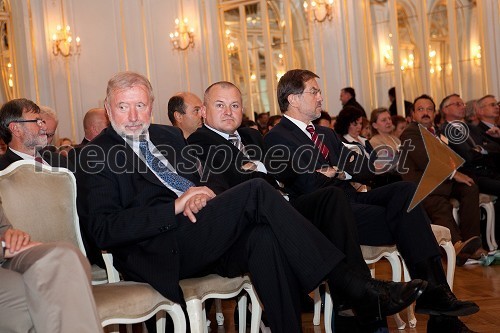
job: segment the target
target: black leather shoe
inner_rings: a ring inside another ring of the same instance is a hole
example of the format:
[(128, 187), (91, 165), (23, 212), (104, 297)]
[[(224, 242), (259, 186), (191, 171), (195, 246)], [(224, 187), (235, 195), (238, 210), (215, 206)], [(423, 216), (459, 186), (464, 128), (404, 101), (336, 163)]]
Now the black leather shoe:
[(471, 330), (461, 321), (457, 317), (443, 316), (431, 316), (427, 323), (427, 333), (477, 333)]
[(413, 302), (421, 295), (427, 286), (427, 282), (422, 280), (416, 279), (406, 283), (388, 282), (370, 279), (365, 285), (363, 298), (353, 303), (358, 303), (353, 305), (353, 310), (358, 318), (361, 320), (364, 318), (376, 318), (381, 319), (386, 316), (394, 314), (409, 306)]
[(436, 287), (429, 287), (416, 302), (415, 312), (424, 314), (454, 316), (465, 316), (473, 314), (479, 311), (479, 307), (476, 303), (469, 301), (462, 301), (457, 299), (447, 285), (440, 285)]

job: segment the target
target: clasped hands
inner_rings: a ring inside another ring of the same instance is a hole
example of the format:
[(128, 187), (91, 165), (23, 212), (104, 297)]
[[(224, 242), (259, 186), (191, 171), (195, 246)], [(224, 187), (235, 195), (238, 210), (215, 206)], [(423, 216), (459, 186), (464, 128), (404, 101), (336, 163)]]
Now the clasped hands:
[(190, 221), (194, 223), (197, 221), (195, 215), (205, 207), (208, 201), (212, 199), (216, 196), (214, 192), (209, 188), (205, 186), (200, 187), (191, 187), (179, 197), (175, 201), (175, 213), (176, 215), (182, 212), (184, 216), (188, 217)]
[(324, 175), (329, 178), (336, 178), (340, 180), (345, 180), (346, 178), (346, 174), (341, 170), (334, 166), (330, 166), (326, 167), (323, 167), (319, 169), (315, 170), (318, 172)]
[(16, 229), (8, 229), (5, 233), (2, 239), (5, 243), (5, 250), (4, 257), (8, 259), (25, 250), (32, 247), (41, 244), (38, 242), (34, 242), (30, 241), (30, 235), (23, 231)]

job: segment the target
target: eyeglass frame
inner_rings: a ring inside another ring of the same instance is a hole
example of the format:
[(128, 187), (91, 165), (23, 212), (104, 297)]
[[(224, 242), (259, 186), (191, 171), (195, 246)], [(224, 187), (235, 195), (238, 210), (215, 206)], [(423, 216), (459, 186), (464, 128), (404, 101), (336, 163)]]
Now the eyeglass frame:
[(40, 127), (41, 127), (46, 124), (46, 121), (40, 118), (35, 118), (37, 119), (24, 119), (14, 120), (9, 123), (35, 123)]
[(493, 103), (484, 104), (480, 106), (481, 108), (486, 107), (500, 107), (500, 102), (491, 102)]
[(313, 87), (312, 86), (312, 91), (308, 91), (304, 90), (301, 94), (306, 93), (311, 94), (315, 96), (320, 95), (322, 94), (321, 89), (317, 89)]

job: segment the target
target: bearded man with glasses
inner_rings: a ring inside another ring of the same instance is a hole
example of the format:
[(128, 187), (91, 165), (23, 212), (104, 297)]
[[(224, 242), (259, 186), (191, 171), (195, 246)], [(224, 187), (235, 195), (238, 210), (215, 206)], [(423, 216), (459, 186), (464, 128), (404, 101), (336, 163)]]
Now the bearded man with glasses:
[(42, 155), (39, 151), (47, 145), (47, 127), (45, 122), (40, 116), (40, 107), (32, 101), (24, 98), (12, 100), (4, 104), (0, 110), (0, 138), (7, 144), (8, 148), (5, 154), (0, 157), (0, 170), (4, 169), (14, 162), (20, 160), (34, 160), (43, 164), (55, 167), (63, 167), (68, 168), (68, 162), (66, 158), (58, 154), (46, 151), (44, 151)]

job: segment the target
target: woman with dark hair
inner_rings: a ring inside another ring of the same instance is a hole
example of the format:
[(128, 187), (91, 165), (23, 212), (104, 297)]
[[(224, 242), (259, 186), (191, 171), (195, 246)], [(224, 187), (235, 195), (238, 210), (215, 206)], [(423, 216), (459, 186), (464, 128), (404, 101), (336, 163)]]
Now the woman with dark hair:
[[(359, 154), (365, 154), (366, 158), (372, 159), (372, 164), (374, 161), (371, 155), (373, 148), (367, 138), (362, 137), (360, 134), (362, 129), (363, 119), (363, 112), (359, 109), (351, 106), (347, 106), (342, 109), (337, 117), (334, 129), (344, 142), (349, 144), (352, 146), (346, 145), (351, 149), (355, 149), (355, 145), (359, 147), (360, 150), (356, 149)], [(359, 192), (363, 192), (367, 190), (367, 187), (363, 184), (352, 182), (351, 183)], [(371, 186), (373, 184), (366, 184)]]

